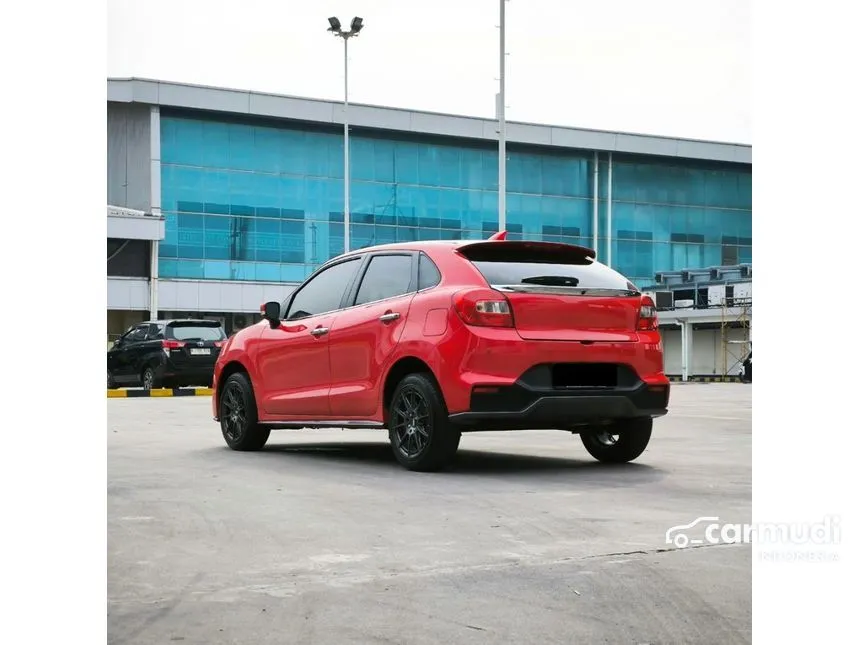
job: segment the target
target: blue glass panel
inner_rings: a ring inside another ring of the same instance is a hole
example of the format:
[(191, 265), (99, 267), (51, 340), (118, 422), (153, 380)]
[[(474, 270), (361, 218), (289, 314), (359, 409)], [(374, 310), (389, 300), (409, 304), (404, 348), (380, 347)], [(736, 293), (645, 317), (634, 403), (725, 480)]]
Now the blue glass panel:
[(275, 128), (265, 127), (256, 127), (254, 130), (254, 165), (256, 169), (271, 173), (280, 173), (280, 154), (279, 145), (280, 141), (279, 130)]
[(206, 260), (203, 264), (203, 278), (210, 279), (229, 280), (231, 277), (230, 262), (226, 261), (212, 260)]
[(256, 222), (255, 245), (255, 260), (263, 262), (281, 262), (281, 220), (258, 218)]
[(399, 226), (396, 230), (397, 242), (414, 241), (420, 239), (427, 239), (425, 238), (419, 238), (419, 229), (414, 227), (409, 227)]
[[(220, 260), (226, 260), (230, 259), (230, 255), (231, 245), (233, 241), (232, 234), (232, 225), (233, 218), (217, 215), (207, 215), (203, 216), (193, 216), (202, 218), (205, 232), (205, 255), (206, 259)], [(192, 216), (182, 215), (183, 218)], [(184, 254), (182, 257), (191, 257)]]
[(302, 282), (307, 275), (307, 271), (305, 265), (289, 264), (282, 264), (280, 267), (280, 281), (287, 282)]
[(374, 181), (374, 148), (372, 140), (356, 137), (354, 138), (350, 137), (350, 165), (351, 179), (354, 181), (359, 180)]
[[(542, 194), (542, 180), (541, 157), (534, 154), (527, 154), (522, 157), (521, 173), (522, 171), (521, 182), (522, 192), (533, 194)], [(571, 176), (571, 184), (575, 178)]]
[(482, 180), (479, 187), (485, 190), (491, 190), (498, 191), (498, 151), (485, 151), (482, 151)]
[(201, 145), (197, 155), (199, 160), (197, 164), (214, 168), (220, 168), (237, 167), (230, 164), (230, 133), (227, 124), (213, 122), (204, 122), (202, 126)]
[(281, 273), (280, 266), (282, 265), (277, 264), (257, 262), (255, 271), (256, 279), (261, 281), (274, 282), (280, 281), (281, 277)]
[[(190, 165), (200, 164), (200, 151), (203, 146), (203, 122), (185, 119), (175, 119), (173, 133), (173, 145), (169, 147), (167, 151), (162, 152), (162, 162)], [(168, 156), (164, 156), (166, 152)]]
[(176, 277), (194, 279), (200, 279), (204, 278), (204, 272), (203, 268), (204, 264), (203, 260), (178, 260), (177, 263), (178, 268)]
[(160, 277), (169, 278), (173, 278), (178, 277), (178, 261), (171, 259), (161, 259), (160, 257), (158, 264)]
[(282, 220), (280, 232), (280, 261), (291, 263), (303, 263), (305, 259), (305, 225), (304, 221), (292, 220)]
[(418, 150), (414, 144), (403, 142), (397, 142), (395, 149), (395, 177), (397, 183), (416, 185), (419, 183), (418, 178)]
[(180, 214), (178, 217), (178, 256), (181, 258), (198, 258), (202, 259), (204, 256), (204, 229), (203, 216), (194, 214)]
[(480, 149), (475, 149), (467, 148), (461, 150), (459, 171), (460, 170), (459, 186), (466, 188), (477, 189), (482, 188), (484, 184), (482, 152)]
[(458, 149), (450, 146), (439, 146), (437, 150), (438, 185), (449, 187), (458, 187), (460, 178), (460, 154)]
[(704, 247), (704, 259), (703, 266), (708, 267), (721, 265), (721, 245), (706, 244)]
[(392, 226), (376, 225), (374, 229), (376, 242), (378, 244), (384, 244), (393, 243), (397, 241), (396, 227)]

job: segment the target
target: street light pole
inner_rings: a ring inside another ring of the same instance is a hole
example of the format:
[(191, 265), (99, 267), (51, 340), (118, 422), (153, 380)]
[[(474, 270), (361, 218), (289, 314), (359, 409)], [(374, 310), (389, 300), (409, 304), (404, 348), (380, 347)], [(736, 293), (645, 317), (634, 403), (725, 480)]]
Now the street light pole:
[(498, 195), (498, 231), (504, 231), (506, 227), (506, 140), (505, 117), (505, 70), (506, 64), (505, 41), (505, 4), (507, 0), (500, 0), (500, 35), (499, 39), (500, 81), (500, 87), (498, 104), (499, 138)]
[(343, 37), (344, 47), (344, 170), (344, 254), (350, 250), (350, 171), (349, 148), (348, 104), (348, 37)]
[(350, 248), (350, 167), (349, 154), (348, 85), (348, 39), (357, 36), (363, 27), (363, 19), (359, 17), (353, 17), (349, 30), (342, 29), (339, 19), (331, 16), (328, 20), (330, 26), (328, 30), (334, 35), (343, 39), (344, 43), (344, 112), (343, 116), (344, 124), (344, 205), (343, 209), (344, 217), (344, 253), (348, 252)]

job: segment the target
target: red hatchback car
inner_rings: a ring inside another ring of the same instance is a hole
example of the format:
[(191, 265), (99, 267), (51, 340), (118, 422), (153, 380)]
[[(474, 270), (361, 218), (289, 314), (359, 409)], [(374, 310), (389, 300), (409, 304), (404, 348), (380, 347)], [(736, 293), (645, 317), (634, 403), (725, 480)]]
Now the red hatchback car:
[(650, 440), (653, 419), (667, 413), (669, 382), (663, 371), (663, 351), (653, 302), (619, 273), (596, 261), (592, 250), (571, 244), (495, 240), (485, 241), (427, 241), (377, 246), (347, 253), (326, 263), (281, 303), (267, 302), (263, 321), (232, 336), (222, 350), (215, 368), (213, 410), (229, 448), (254, 451), (263, 448), (273, 428), (387, 428), (396, 460), (410, 470), (437, 470), (453, 462), (462, 432), (528, 429), (557, 429), (579, 434), (589, 454), (603, 462), (628, 462), (640, 456)]

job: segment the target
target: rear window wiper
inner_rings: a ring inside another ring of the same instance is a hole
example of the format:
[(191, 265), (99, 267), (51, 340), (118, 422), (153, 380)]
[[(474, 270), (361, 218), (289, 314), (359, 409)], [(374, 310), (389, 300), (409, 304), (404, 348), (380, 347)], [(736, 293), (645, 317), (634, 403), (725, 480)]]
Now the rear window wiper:
[(521, 279), (521, 284), (529, 284), (553, 286), (561, 286), (576, 287), (580, 283), (578, 278), (566, 276), (534, 276)]

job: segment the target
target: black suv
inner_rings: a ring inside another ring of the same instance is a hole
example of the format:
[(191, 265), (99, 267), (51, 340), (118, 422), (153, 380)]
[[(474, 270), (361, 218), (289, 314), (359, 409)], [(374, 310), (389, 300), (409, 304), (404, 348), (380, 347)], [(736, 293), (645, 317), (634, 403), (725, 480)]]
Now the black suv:
[(107, 353), (107, 385), (109, 389), (125, 386), (142, 386), (146, 390), (164, 387), (172, 388), (186, 386), (211, 386), (213, 377), (214, 365), (227, 338), (223, 328), (219, 322), (207, 320), (162, 320), (141, 323), (132, 327), (116, 341)]

